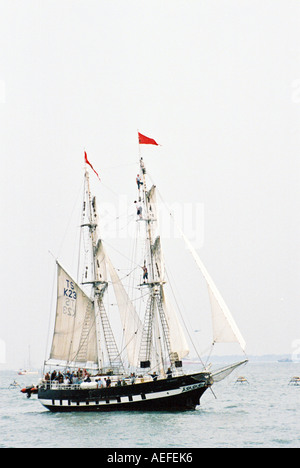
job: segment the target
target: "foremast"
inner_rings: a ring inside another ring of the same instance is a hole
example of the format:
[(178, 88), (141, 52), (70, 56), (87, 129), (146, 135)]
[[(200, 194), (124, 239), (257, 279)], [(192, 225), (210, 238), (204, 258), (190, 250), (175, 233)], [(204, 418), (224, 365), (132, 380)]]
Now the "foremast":
[[(106, 364), (110, 370), (114, 373), (123, 373), (124, 369), (107, 314), (104, 303), (104, 296), (108, 286), (106, 266), (106, 257), (101, 238), (99, 234), (98, 221), (98, 216), (96, 202), (96, 198), (91, 195), (89, 175), (87, 168), (85, 166), (84, 187), (84, 196), (81, 228), (83, 232), (85, 259), (84, 275), (82, 285), (91, 285), (91, 298), (94, 302), (95, 319), (96, 323), (97, 347), (99, 372), (103, 372), (107, 371)], [(88, 242), (86, 241), (85, 232), (88, 229)]]

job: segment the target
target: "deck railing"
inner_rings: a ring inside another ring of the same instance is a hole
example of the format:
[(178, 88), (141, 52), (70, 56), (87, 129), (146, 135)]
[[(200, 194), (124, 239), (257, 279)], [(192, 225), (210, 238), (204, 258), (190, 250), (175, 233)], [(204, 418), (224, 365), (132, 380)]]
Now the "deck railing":
[[(93, 389), (102, 388), (95, 379), (90, 382), (81, 381), (78, 383), (60, 383), (56, 380), (45, 380), (43, 379), (40, 383), (39, 387), (44, 389), (59, 390), (76, 390)], [(151, 376), (143, 378), (135, 378), (134, 384), (144, 383), (153, 381), (152, 380)], [(131, 378), (125, 378), (125, 385), (131, 385), (132, 383)], [(118, 386), (116, 379), (111, 382), (111, 387)], [(106, 387), (105, 381), (102, 380), (103, 388), (107, 388)], [(158, 381), (165, 377), (158, 376)], [(122, 381), (120, 386), (124, 386), (124, 382)]]

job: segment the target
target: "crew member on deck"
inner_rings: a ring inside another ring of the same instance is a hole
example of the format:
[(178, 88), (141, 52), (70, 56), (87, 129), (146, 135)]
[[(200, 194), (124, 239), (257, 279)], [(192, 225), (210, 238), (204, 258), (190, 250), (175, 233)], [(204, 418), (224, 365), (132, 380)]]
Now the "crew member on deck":
[(154, 371), (154, 373), (149, 375), (152, 377), (153, 381), (157, 381), (158, 377), (157, 373)]

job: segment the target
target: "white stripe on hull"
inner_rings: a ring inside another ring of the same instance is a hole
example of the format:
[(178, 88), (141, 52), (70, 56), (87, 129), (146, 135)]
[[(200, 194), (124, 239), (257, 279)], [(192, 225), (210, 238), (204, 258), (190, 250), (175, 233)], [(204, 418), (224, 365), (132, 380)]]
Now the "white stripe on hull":
[(178, 395), (198, 389), (203, 388), (203, 383), (199, 383), (177, 388), (179, 389), (168, 390), (164, 391), (145, 394), (126, 396), (104, 400), (97, 400), (95, 397), (95, 401), (82, 401), (76, 402), (69, 400), (62, 400), (56, 399), (52, 400), (39, 399), (42, 405), (46, 406), (47, 408), (54, 407), (69, 407), (88, 406), (103, 406), (124, 404), (128, 404), (147, 400), (148, 401), (171, 397)]

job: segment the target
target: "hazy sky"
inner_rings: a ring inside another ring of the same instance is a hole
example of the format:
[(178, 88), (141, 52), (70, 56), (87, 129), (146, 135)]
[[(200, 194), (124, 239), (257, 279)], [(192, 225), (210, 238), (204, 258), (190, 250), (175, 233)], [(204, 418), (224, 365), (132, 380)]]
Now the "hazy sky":
[[(54, 265), (49, 250), (63, 261), (67, 270), (73, 271), (74, 235), (67, 234), (71, 219), (80, 224), (74, 205), (81, 196), (84, 148), (100, 175), (102, 184), (93, 179), (99, 202), (117, 203), (117, 193), (130, 207), (134, 198), (138, 156), (137, 129), (163, 145), (143, 150), (150, 173), (167, 202), (196, 213), (192, 225), (185, 226), (207, 268), (227, 302), (246, 340), (248, 354), (289, 353), (300, 357), (300, 321), (299, 298), (300, 268), (299, 178), (300, 106), (300, 2), (288, 0), (84, 0), (0, 0), (0, 85), (1, 219), (1, 277), (0, 340), (6, 344), (7, 366), (23, 366), (30, 344), (33, 364), (40, 365), (44, 359), (51, 305)], [(199, 319), (197, 271), (187, 261), (184, 275), (180, 268), (185, 265), (180, 253), (180, 264), (176, 268), (175, 257), (180, 242), (169, 239), (166, 250), (176, 249), (170, 256), (182, 297), (186, 292), (188, 308)]]

